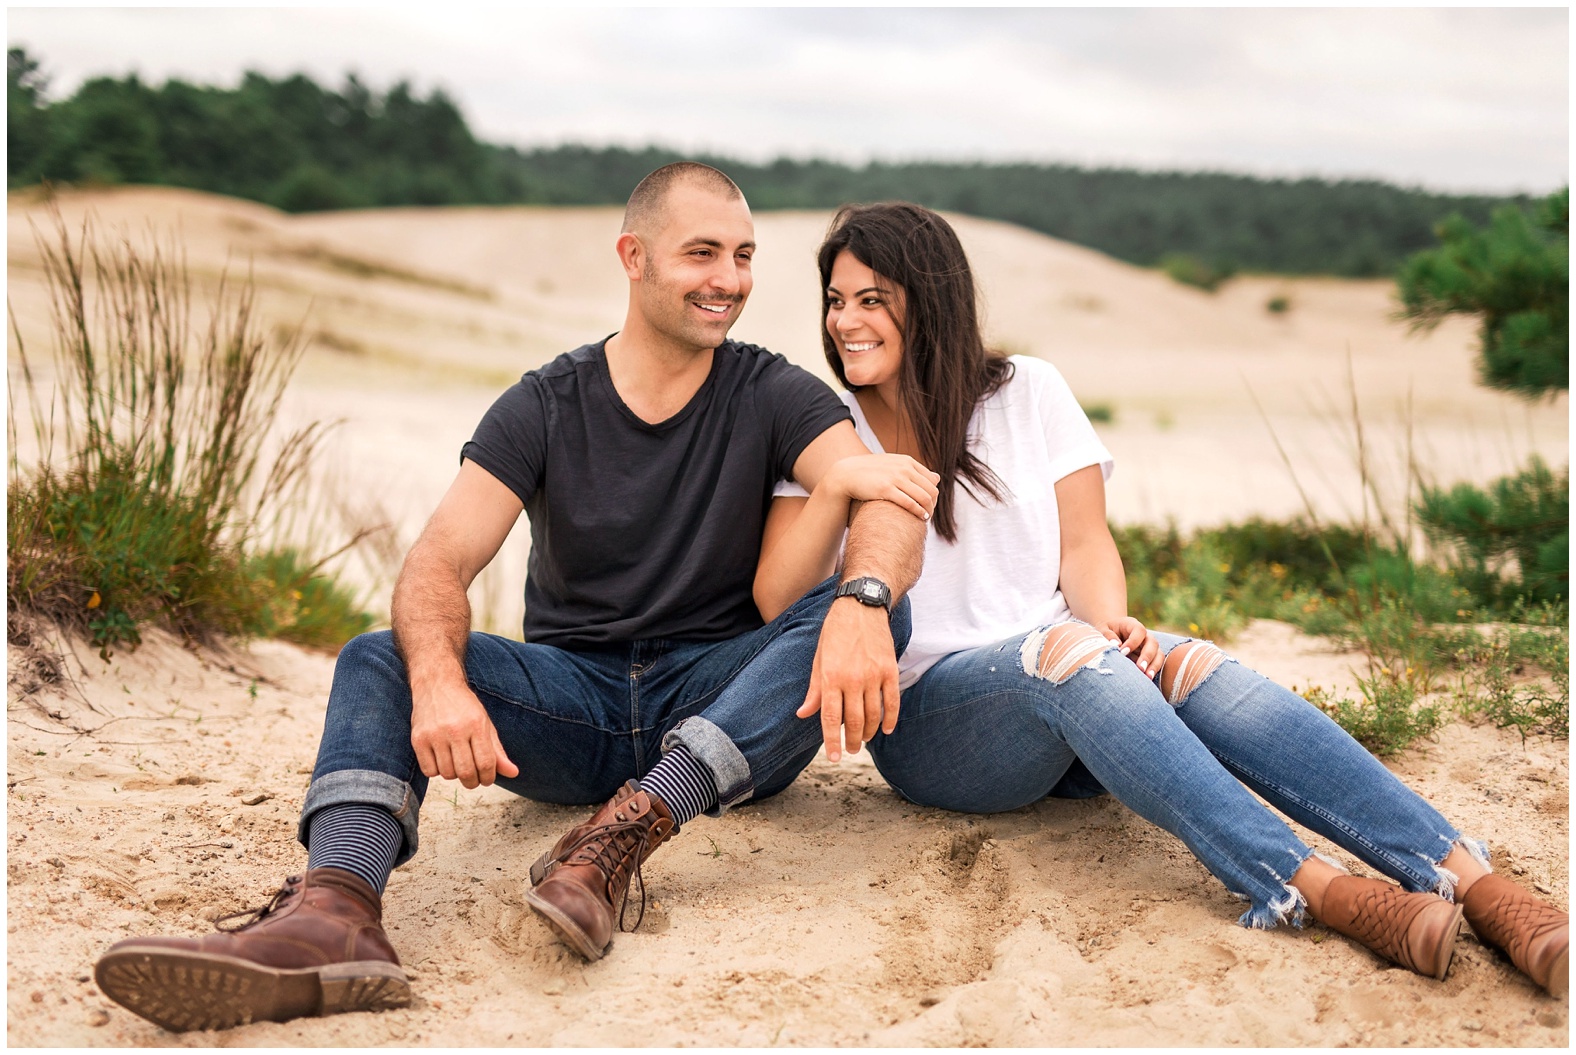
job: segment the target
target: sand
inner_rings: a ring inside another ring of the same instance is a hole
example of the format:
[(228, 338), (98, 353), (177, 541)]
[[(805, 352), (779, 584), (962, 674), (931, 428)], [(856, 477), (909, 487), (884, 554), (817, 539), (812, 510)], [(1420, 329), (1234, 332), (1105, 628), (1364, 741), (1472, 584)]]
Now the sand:
[[(69, 692), (12, 693), (9, 705), (8, 1040), (13, 1045), (1086, 1045), (1547, 1046), (1567, 1043), (1569, 1013), (1467, 934), (1444, 984), (1396, 969), (1322, 926), (1250, 932), (1234, 923), (1242, 908), (1176, 840), (1111, 800), (1048, 801), (1007, 814), (978, 818), (910, 806), (888, 789), (864, 757), (834, 766), (821, 759), (777, 799), (690, 824), (646, 865), (647, 915), (639, 931), (618, 935), (606, 959), (587, 965), (559, 944), (522, 902), (528, 864), (586, 811), (531, 803), (502, 792), (435, 780), (424, 805), (422, 853), (392, 877), (384, 903), (389, 934), (414, 979), (410, 1009), (243, 1027), (223, 1033), (168, 1034), (106, 1000), (90, 982), (92, 961), (114, 940), (147, 933), (204, 934), (211, 918), (264, 902), (306, 856), (292, 838), (331, 679), (332, 658), (269, 642), (222, 654), (197, 655), (160, 636), (107, 662), (78, 647)], [(1458, 724), (1401, 755), (1392, 768), (1464, 830), (1491, 841), (1495, 867), (1568, 903), (1568, 744)], [(1342, 685), (1357, 657), (1337, 655), (1282, 624), (1256, 623), (1231, 651), (1284, 680)], [(1298, 834), (1358, 872), (1367, 870), (1320, 839)], [(12, 675), (27, 680), (23, 650), (12, 648)]]
[[(91, 963), (113, 940), (139, 933), (205, 933), (215, 916), (262, 903), (305, 859), (292, 834), (319, 735), (333, 658), (268, 641), (198, 655), (155, 633), (141, 649), (109, 659), (67, 642), (66, 684), (40, 687), (39, 657), (12, 647), (8, 675), (8, 1042), (20, 1045), (645, 1045), (1565, 1045), (1568, 1012), (1467, 935), (1445, 984), (1395, 969), (1322, 927), (1252, 933), (1234, 924), (1241, 908), (1178, 842), (1110, 800), (1053, 801), (987, 819), (916, 808), (895, 797), (863, 756), (836, 766), (820, 760), (776, 800), (692, 824), (649, 864), (646, 923), (591, 966), (562, 949), (522, 904), (527, 865), (583, 813), (436, 781), (426, 802), (422, 855), (392, 878), (386, 903), (390, 934), (414, 977), (411, 1009), (174, 1037), (108, 1003), (91, 984)], [(1394, 322), (1388, 283), (1244, 277), (1211, 296), (1091, 252), (1001, 224), (956, 218), (979, 274), (996, 343), (1056, 362), (1085, 404), (1113, 403), (1117, 419), (1100, 431), (1120, 462), (1109, 496), (1114, 520), (1197, 524), (1298, 511), (1300, 482), (1323, 516), (1360, 515), (1362, 500), (1348, 417), (1347, 348), (1374, 459), (1402, 462), (1405, 440), (1436, 479), (1486, 479), (1539, 450), (1559, 463), (1568, 458), (1567, 400), (1529, 406), (1472, 383), (1472, 326), (1457, 322), (1420, 337)], [(256, 205), (183, 191), (131, 189), (68, 194), (62, 208), (73, 225), (87, 211), (132, 233), (179, 228), (201, 298), (224, 266), (251, 267), (270, 320), (283, 327), (303, 319), (314, 341), (288, 396), (286, 417), (343, 419), (331, 452), (336, 491), (388, 525), (387, 549), (406, 547), (454, 473), (458, 448), (498, 390), (523, 371), (621, 324), (624, 292), (609, 250), (618, 210), (411, 209), (290, 218)], [(1568, 904), (1568, 743), (1455, 723), (1394, 759), (1392, 767), (1463, 829), (1492, 842), (1496, 867)], [(825, 376), (819, 357), (813, 253), (826, 213), (758, 214), (757, 287), (735, 336), (764, 343)], [(1355, 656), (1337, 654), (1283, 624), (1255, 623), (1228, 645), (1232, 653), (1286, 684), (1350, 687)], [(36, 363), (48, 317), (28, 222), (43, 216), (34, 198), (9, 199), (9, 299)], [(472, 591), (478, 627), (508, 632), (518, 624), (527, 539), (520, 529)], [(386, 608), (388, 565), (370, 557), (344, 566), (376, 611)], [(1298, 475), (1282, 465), (1251, 385)], [(1263, 309), (1272, 294), (1292, 299), (1285, 316)], [(1302, 833), (1361, 873), (1355, 860)]]

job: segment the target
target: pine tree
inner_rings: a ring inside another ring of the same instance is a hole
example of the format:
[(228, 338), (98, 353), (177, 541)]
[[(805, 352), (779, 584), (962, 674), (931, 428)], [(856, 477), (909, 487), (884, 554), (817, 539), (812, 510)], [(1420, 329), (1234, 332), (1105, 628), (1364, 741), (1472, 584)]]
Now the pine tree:
[(1532, 397), (1569, 389), (1569, 187), (1540, 202), (1533, 216), (1511, 204), (1494, 209), (1487, 229), (1477, 229), (1457, 213), (1450, 216), (1435, 231), (1443, 246), (1412, 255), (1397, 276), (1405, 317), (1428, 329), (1450, 314), (1478, 315), (1481, 319), (1480, 380), (1487, 386)]

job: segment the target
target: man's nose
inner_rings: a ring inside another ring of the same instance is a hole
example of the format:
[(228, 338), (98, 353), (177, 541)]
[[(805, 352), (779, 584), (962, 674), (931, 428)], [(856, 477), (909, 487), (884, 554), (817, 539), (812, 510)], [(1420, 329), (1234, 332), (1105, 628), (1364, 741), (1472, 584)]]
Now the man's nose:
[(734, 260), (728, 259), (719, 261), (709, 274), (712, 291), (732, 296), (737, 295), (743, 286), (744, 281), (740, 266)]

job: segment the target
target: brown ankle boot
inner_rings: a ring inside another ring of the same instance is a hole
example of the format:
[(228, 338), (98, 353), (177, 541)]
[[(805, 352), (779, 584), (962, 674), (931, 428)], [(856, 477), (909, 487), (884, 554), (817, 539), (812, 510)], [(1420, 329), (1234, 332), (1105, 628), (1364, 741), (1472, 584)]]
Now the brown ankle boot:
[(1516, 967), (1556, 998), (1565, 998), (1568, 987), (1568, 915), (1537, 898), (1509, 880), (1492, 874), (1477, 879), (1461, 899), (1467, 921), (1483, 941), (1504, 951)]
[[(644, 888), (640, 865), (674, 832), (673, 820), (665, 805), (629, 782), (585, 823), (572, 829), (530, 868), (532, 888), (524, 896), (528, 904), (545, 919), (565, 943), (590, 961), (601, 958), (610, 944), (616, 918), (620, 929), (637, 930), (644, 914)], [(632, 928), (622, 926), (632, 877), (639, 883), (641, 895), (640, 915)]]
[(1382, 957), (1418, 973), (1443, 981), (1449, 968), (1462, 917), (1462, 908), (1432, 893), (1408, 893), (1389, 883), (1373, 879), (1344, 875), (1332, 880), (1324, 896), (1320, 920), (1332, 929), (1354, 939)]
[(245, 922), (199, 938), (159, 937), (130, 939), (116, 943), (95, 965), (95, 979), (100, 989), (118, 1004), (168, 1030), (222, 1029), (257, 1021), (280, 1021), (303, 1016), (404, 1007), (409, 1003), (409, 984), (381, 927), (381, 904), (377, 892), (359, 877), (337, 868), (319, 868), (288, 878), (268, 905), (219, 920), (252, 917)]

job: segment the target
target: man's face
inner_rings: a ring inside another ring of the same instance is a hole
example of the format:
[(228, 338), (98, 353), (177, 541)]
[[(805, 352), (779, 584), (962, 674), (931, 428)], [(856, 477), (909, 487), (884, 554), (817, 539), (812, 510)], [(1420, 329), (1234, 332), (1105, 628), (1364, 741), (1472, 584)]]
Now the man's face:
[(716, 348), (722, 342), (737, 319), (752, 288), (751, 258), (755, 249), (752, 219), (743, 198), (731, 199), (702, 188), (682, 184), (670, 189), (663, 211), (661, 230), (640, 240), (646, 251), (636, 302), (646, 323), (668, 339), (696, 350)]

